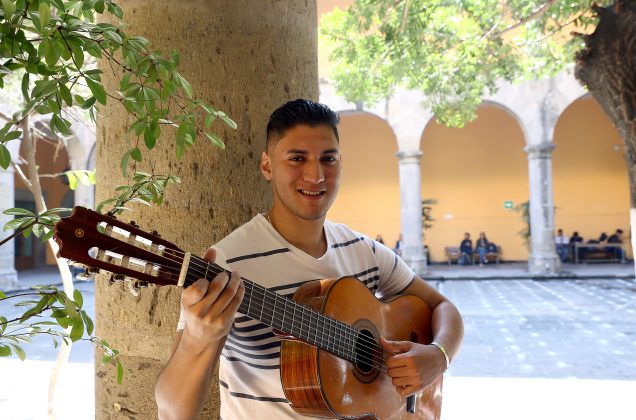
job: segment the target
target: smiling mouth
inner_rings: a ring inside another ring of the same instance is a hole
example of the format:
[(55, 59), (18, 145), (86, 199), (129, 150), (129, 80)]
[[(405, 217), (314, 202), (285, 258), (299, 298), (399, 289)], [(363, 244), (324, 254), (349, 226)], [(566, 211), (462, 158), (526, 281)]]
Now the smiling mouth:
[(317, 196), (322, 195), (326, 192), (324, 191), (312, 191), (301, 189), (298, 190), (298, 191), (303, 194), (309, 196)]

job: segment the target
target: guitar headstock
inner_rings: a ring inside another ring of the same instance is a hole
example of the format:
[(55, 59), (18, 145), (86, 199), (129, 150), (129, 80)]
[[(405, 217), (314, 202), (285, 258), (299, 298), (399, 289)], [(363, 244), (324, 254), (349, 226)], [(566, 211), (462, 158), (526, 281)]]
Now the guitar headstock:
[(160, 285), (176, 285), (182, 265), (184, 253), (171, 243), (160, 238), (156, 232), (148, 233), (142, 230), (133, 222), (129, 224), (120, 221), (113, 217), (101, 214), (83, 207), (74, 207), (72, 214), (56, 223), (54, 237), (59, 246), (59, 256), (68, 259), (71, 264), (87, 268), (87, 273), (97, 273), (100, 269), (113, 273), (112, 279), (117, 280), (134, 279), (142, 283), (150, 283)]

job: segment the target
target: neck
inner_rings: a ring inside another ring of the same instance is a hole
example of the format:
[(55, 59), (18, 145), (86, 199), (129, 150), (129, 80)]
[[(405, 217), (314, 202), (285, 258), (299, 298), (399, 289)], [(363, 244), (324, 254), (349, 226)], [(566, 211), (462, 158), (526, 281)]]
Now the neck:
[(294, 215), (289, 215), (282, 211), (278, 211), (275, 206), (268, 214), (268, 219), (271, 224), (286, 241), (317, 259), (326, 253), (327, 246), (327, 242), (324, 231), (324, 223), (325, 217), (314, 220), (306, 220)]

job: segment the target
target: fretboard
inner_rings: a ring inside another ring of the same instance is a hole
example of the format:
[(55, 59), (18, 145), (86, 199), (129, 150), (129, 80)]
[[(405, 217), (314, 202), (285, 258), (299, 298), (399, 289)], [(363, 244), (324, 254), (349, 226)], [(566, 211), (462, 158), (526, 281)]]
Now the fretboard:
[[(334, 354), (348, 361), (355, 362), (355, 347), (360, 331), (338, 320), (331, 318), (272, 291), (245, 278), (242, 278), (245, 289), (245, 293), (242, 302), (237, 311), (286, 334)], [(192, 254), (184, 285), (188, 287), (200, 278), (205, 278), (211, 281), (221, 272), (226, 272), (229, 276), (230, 272), (215, 264), (211, 264)]]

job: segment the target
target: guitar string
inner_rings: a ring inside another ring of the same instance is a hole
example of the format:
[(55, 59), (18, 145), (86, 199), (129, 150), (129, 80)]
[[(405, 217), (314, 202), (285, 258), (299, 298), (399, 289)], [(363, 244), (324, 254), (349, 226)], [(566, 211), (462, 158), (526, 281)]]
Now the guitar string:
[[(242, 278), (247, 281), (246, 286), (253, 286), (262, 290), (263, 298), (261, 313), (264, 307), (270, 310), (272, 322), (275, 317), (275, 302), (274, 307), (268, 306), (265, 298), (268, 293), (276, 299), (280, 298), (284, 300), (286, 306), (288, 301), (293, 307), (294, 311), (291, 322), (291, 327), (295, 327), (296, 319), (295, 313), (298, 306), (302, 312), (302, 319), (297, 321), (301, 323), (300, 328), (301, 335), (303, 333), (302, 322), (304, 318), (305, 311), (309, 311), (309, 327), (311, 330), (312, 324), (312, 313), (316, 315), (317, 319), (315, 325), (313, 325), (315, 332), (319, 326), (318, 321), (322, 318), (331, 324), (328, 328), (334, 327), (334, 332), (338, 333), (339, 339), (334, 337), (332, 346), (329, 342), (330, 335), (327, 336), (327, 344), (321, 343), (329, 351), (340, 357), (350, 356), (352, 363), (356, 360), (360, 359), (378, 369), (385, 371), (383, 363), (379, 365), (375, 361), (383, 359), (377, 355), (383, 353), (383, 348), (377, 344), (376, 340), (372, 340), (365, 336), (361, 335), (359, 331), (348, 325), (312, 310), (296, 302), (269, 290), (247, 279)], [(198, 268), (206, 268), (206, 273), (211, 266), (215, 275), (223, 271), (230, 274), (220, 266), (206, 262), (200, 263), (197, 256), (193, 256), (195, 260), (191, 260), (192, 266)], [(342, 343), (342, 335), (353, 344), (360, 342), (359, 348), (363, 348), (372, 354), (367, 356), (367, 353), (362, 353), (360, 357), (355, 358), (355, 349), (351, 349), (347, 352), (349, 344)], [(175, 259), (165, 255), (160, 256), (178, 264), (183, 264), (183, 259)], [(186, 255), (181, 251), (165, 247), (165, 251), (169, 251), (177, 258), (179, 253)], [(177, 274), (177, 270), (161, 264), (154, 264), (167, 269), (173, 274)], [(196, 274), (205, 276), (207, 275), (197, 270)], [(116, 252), (119, 247), (115, 247), (109, 251)], [(285, 325), (285, 318), (282, 319), (281, 325)], [(248, 313), (249, 317), (260, 318)], [(339, 345), (335, 343), (338, 339), (340, 341)], [(197, 281), (193, 280), (188, 286)], [(317, 339), (317, 331), (314, 335)], [(354, 337), (357, 332), (358, 338)], [(333, 350), (329, 349), (330, 345)]]
[[(354, 342), (359, 343), (358, 347), (374, 354), (368, 356), (364, 353), (360, 359), (364, 358), (366, 362), (374, 365), (378, 365), (368, 360), (370, 358), (377, 360), (378, 353), (382, 353), (383, 349), (374, 341), (369, 339), (353, 328), (348, 325), (307, 308), (295, 302), (277, 294), (247, 279), (243, 279), (249, 282), (245, 285), (253, 284), (258, 289), (260, 288), (263, 294), (263, 304), (261, 308), (261, 317), (264, 308), (270, 309), (272, 322), (275, 318), (275, 307), (268, 306), (265, 300), (268, 293), (274, 297), (274, 304), (279, 297), (284, 300), (285, 304), (289, 303), (300, 308), (302, 318), (297, 322), (301, 322), (300, 331), (301, 335), (304, 332), (302, 326), (303, 319), (306, 311), (309, 311), (309, 328), (311, 329), (313, 323), (312, 316), (313, 312), (316, 316), (316, 323), (313, 327), (315, 332), (319, 326), (318, 321), (322, 318), (330, 324), (328, 327), (330, 333), (332, 326), (335, 333), (338, 333), (338, 338), (334, 337), (334, 343), (332, 347), (329, 341), (330, 336), (327, 334), (327, 344), (321, 343), (327, 350), (343, 357), (349, 356), (354, 362), (355, 358), (351, 353), (347, 353), (346, 350), (350, 343), (342, 344), (342, 336), (355, 347)], [(191, 266), (201, 268), (206, 267), (206, 273), (212, 265), (214, 275), (223, 271), (227, 271), (215, 264), (211, 264), (194, 256)], [(177, 260), (169, 257), (171, 252), (175, 258), (181, 252), (167, 247), (168, 255), (162, 255), (162, 257), (178, 264), (182, 264), (183, 259)], [(292, 329), (295, 327), (296, 319), (295, 315), (296, 309), (294, 306), (294, 315), (292, 316), (291, 325)], [(251, 313), (247, 313), (250, 317), (259, 318), (259, 316)], [(170, 272), (175, 275), (177, 274), (176, 270), (169, 268)], [(315, 342), (318, 343), (317, 336), (314, 332)], [(281, 323), (284, 329), (285, 317)], [(111, 249), (111, 251), (117, 251), (119, 247)], [(340, 345), (336, 344), (336, 340), (340, 340)], [(207, 275), (197, 271), (197, 274)], [(168, 267), (157, 263), (167, 269)], [(355, 337), (357, 332), (358, 339)], [(193, 280), (188, 286), (194, 282)], [(333, 350), (329, 348), (331, 346)]]
[[(365, 347), (365, 350), (376, 353), (383, 353), (384, 349), (374, 339), (361, 335), (359, 331), (352, 327), (318, 312), (312, 310), (292, 300), (278, 294), (248, 279), (242, 278), (249, 283), (253, 283), (257, 288), (261, 288), (264, 292), (263, 298), (265, 298), (267, 293), (281, 298), (301, 307), (303, 311), (307, 310), (316, 313), (317, 317), (322, 317), (329, 322), (333, 324), (335, 321), (335, 331), (340, 333), (339, 329), (346, 335), (349, 328), (349, 335), (353, 336), (358, 333), (362, 345), (359, 347)], [(211, 266), (215, 275), (223, 271), (229, 275), (229, 272), (216, 264), (207, 262), (198, 257), (193, 255), (190, 264), (194, 267), (200, 268), (202, 271), (205, 267), (206, 274)], [(167, 248), (176, 258), (179, 258), (178, 254), (184, 254), (183, 251)], [(183, 259), (177, 260), (171, 259), (172, 262), (181, 263)], [(269, 307), (267, 308), (275, 312), (275, 308)], [(310, 316), (310, 327), (312, 327), (311, 322)], [(351, 337), (352, 341), (356, 337)], [(196, 274), (202, 274), (200, 271)], [(263, 301), (265, 306), (267, 303)], [(314, 327), (318, 327), (317, 323)]]
[[(285, 307), (289, 303), (295, 306), (291, 320), (290, 332), (295, 335), (294, 328), (300, 324), (299, 335), (303, 335), (303, 320), (308, 314), (309, 322), (306, 336), (310, 342), (311, 338), (310, 331), (313, 327), (315, 343), (323, 346), (328, 351), (344, 358), (348, 357), (351, 362), (358, 360), (369, 364), (376, 368), (385, 372), (383, 361), (379, 365), (376, 361), (381, 360), (378, 353), (382, 354), (383, 350), (377, 343), (367, 340), (357, 347), (373, 354), (361, 353), (356, 359), (355, 346), (356, 339), (355, 332), (362, 339), (367, 338), (350, 326), (341, 322), (314, 311), (294, 301), (279, 295), (255, 283), (248, 280), (249, 283), (245, 283), (246, 288), (250, 288), (254, 297), (254, 289), (261, 291), (262, 297), (260, 314), (251, 314), (248, 308), (246, 315), (256, 319), (263, 320), (267, 319), (263, 314), (263, 309), (269, 309), (270, 324), (275, 320), (284, 328), (286, 319), (283, 314), (282, 320), (276, 310), (276, 299), (283, 300)], [(320, 316), (332, 325), (335, 331), (341, 337), (335, 338), (335, 334), (327, 335), (327, 342), (317, 340), (319, 323)], [(268, 305), (266, 299), (267, 295), (274, 300), (274, 305)], [(295, 312), (298, 307), (302, 311), (300, 320)], [(332, 346), (329, 342), (329, 338), (334, 338)], [(314, 323), (312, 314), (316, 316), (316, 323)], [(342, 334), (345, 341), (352, 342), (344, 344)], [(228, 272), (219, 267), (223, 271)]]
[[(243, 279), (249, 282), (245, 285), (254, 284), (256, 288), (261, 290), (262, 296), (262, 308), (266, 308), (270, 310), (270, 317), (273, 321), (276, 310), (275, 306), (277, 297), (289, 302), (300, 307), (303, 312), (302, 316), (304, 317), (304, 312), (309, 310), (309, 327), (319, 327), (318, 323), (312, 326), (312, 320), (311, 313), (315, 313), (318, 316), (317, 323), (321, 317), (334, 326), (335, 330), (338, 334), (343, 333), (345, 337), (351, 339), (352, 343), (357, 340), (355, 337), (356, 333), (361, 343), (360, 347), (375, 354), (381, 353), (385, 350), (375, 342), (377, 341), (360, 334), (360, 331), (354, 328), (349, 325), (320, 313), (312, 310), (297, 302), (293, 301), (247, 279)], [(205, 266), (207, 272), (211, 266), (216, 275), (222, 271), (229, 275), (228, 271), (213, 263), (206, 262), (195, 255), (195, 259), (190, 261), (193, 265), (201, 269)], [(268, 306), (266, 299), (268, 294), (274, 301), (274, 306)], [(262, 309), (261, 311), (261, 319), (262, 317)]]

